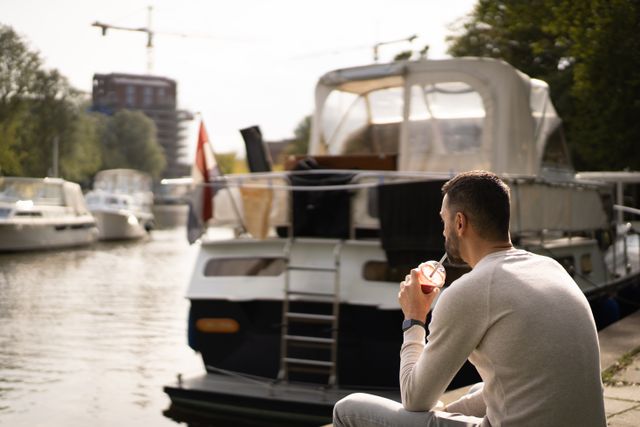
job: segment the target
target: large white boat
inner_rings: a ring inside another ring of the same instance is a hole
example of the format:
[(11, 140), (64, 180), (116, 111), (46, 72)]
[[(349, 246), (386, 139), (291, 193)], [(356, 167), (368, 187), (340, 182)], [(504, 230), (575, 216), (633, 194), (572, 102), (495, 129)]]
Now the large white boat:
[[(615, 293), (638, 292), (639, 262), (630, 263), (623, 248), (629, 229), (617, 226), (612, 203), (612, 187), (603, 180), (576, 178), (563, 136), (561, 122), (550, 99), (547, 83), (530, 78), (504, 62), (492, 59), (466, 58), (381, 64), (338, 70), (322, 75), (317, 85), (309, 157), (290, 162), (288, 171), (227, 176), (216, 182), (213, 226), (225, 226), (235, 230), (224, 240), (210, 232), (203, 240), (186, 296), (190, 299), (189, 345), (202, 355), (207, 374), (193, 378), (181, 377), (177, 383), (165, 387), (178, 414), (186, 410), (260, 418), (262, 423), (284, 421), (319, 425), (330, 421), (334, 401), (351, 392), (364, 390), (397, 398), (402, 314), (397, 300), (398, 284), (409, 270), (427, 259), (439, 259), (444, 250), (440, 212), (442, 184), (459, 171), (488, 169), (502, 176), (512, 190), (511, 234), (514, 245), (555, 258), (569, 271), (592, 305), (599, 327), (617, 318)], [(465, 385), (478, 378), (470, 365), (465, 365), (450, 386)], [(469, 270), (467, 266), (445, 263), (448, 284)]]
[(0, 251), (12, 251), (68, 247), (92, 244), (96, 240), (97, 234), (96, 222), (87, 209), (80, 185), (57, 178), (0, 177)]
[(137, 239), (146, 236), (153, 227), (154, 219), (152, 211), (153, 198), (151, 177), (147, 174), (133, 169), (110, 169), (98, 172), (95, 176), (93, 190), (86, 194), (87, 206), (96, 219), (98, 227), (100, 240)]

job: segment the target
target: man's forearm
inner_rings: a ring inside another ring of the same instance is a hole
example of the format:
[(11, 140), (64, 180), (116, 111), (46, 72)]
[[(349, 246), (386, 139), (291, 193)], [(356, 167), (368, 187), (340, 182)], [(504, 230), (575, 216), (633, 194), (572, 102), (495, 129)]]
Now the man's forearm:
[(425, 343), (425, 330), (419, 326), (414, 326), (405, 332), (403, 344), (401, 350), (400, 379), (400, 387), (402, 403), (405, 408), (410, 411), (421, 411), (430, 410), (436, 405), (439, 394), (434, 392), (429, 387), (425, 387), (426, 377), (417, 374), (416, 369), (416, 365), (424, 349)]

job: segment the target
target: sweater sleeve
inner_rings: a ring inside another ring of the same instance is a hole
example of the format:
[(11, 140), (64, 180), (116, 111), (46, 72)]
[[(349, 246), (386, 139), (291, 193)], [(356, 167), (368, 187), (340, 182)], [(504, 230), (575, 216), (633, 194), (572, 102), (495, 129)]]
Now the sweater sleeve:
[(425, 411), (433, 409), (437, 401), (462, 365), (481, 340), (487, 325), (487, 300), (483, 287), (470, 283), (454, 283), (442, 293), (434, 308), (429, 326), (430, 332), (425, 346), (425, 331), (419, 327), (412, 327), (404, 333), (404, 339), (400, 354), (400, 388), (403, 407), (410, 411)]
[(469, 416), (473, 416), (481, 418), (486, 415), (486, 404), (483, 397), (483, 387), (474, 392), (460, 397), (459, 399), (447, 405), (444, 409), (446, 412), (463, 414)]

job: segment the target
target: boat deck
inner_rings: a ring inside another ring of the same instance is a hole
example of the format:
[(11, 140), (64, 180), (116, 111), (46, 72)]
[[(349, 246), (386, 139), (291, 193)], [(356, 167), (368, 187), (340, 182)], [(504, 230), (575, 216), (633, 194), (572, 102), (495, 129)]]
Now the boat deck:
[[(212, 418), (230, 416), (241, 414), (243, 419), (261, 419), (263, 424), (270, 421), (276, 424), (283, 422), (287, 425), (320, 425), (331, 421), (333, 407), (336, 401), (349, 394), (363, 390), (325, 387), (318, 383), (317, 388), (304, 384), (278, 382), (268, 379), (259, 379), (213, 373), (209, 373), (185, 379), (178, 379), (175, 384), (166, 386), (164, 390), (171, 398), (174, 411), (170, 410), (168, 416), (174, 418), (182, 418), (179, 414), (195, 413), (206, 414)], [(399, 392), (395, 390), (365, 390), (396, 400), (400, 399)]]

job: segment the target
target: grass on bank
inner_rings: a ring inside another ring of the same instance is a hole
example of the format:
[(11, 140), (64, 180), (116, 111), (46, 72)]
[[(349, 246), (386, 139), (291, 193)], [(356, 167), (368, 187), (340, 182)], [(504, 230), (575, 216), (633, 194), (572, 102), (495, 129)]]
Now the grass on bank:
[(640, 353), (640, 346), (626, 353), (622, 356), (612, 365), (606, 369), (602, 373), (602, 380), (605, 385), (627, 385), (624, 381), (614, 379), (616, 375), (623, 370), (632, 363), (636, 355)]

